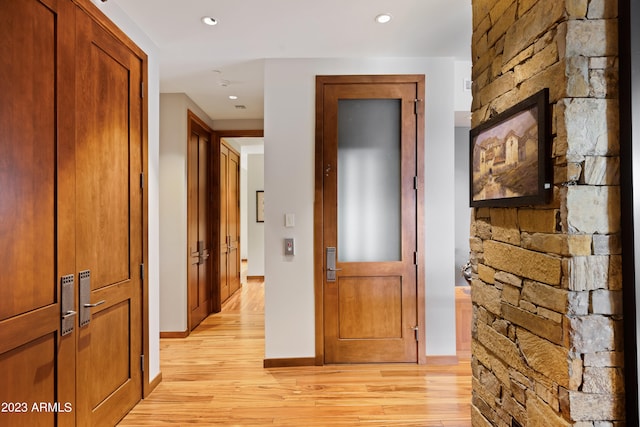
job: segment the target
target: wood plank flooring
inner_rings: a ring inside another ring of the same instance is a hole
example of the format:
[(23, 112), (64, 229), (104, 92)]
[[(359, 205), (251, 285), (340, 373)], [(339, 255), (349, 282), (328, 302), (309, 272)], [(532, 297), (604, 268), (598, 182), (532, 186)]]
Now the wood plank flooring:
[(335, 365), (331, 366), (264, 369), (264, 320), (263, 305), (264, 289), (262, 281), (250, 280), (224, 305), (222, 312), (206, 319), (187, 339), (161, 339), (161, 368), (163, 380), (147, 399), (138, 404), (119, 425), (123, 427), (140, 426), (383, 426), (471, 427), (470, 414), (471, 379), (469, 361), (465, 360), (454, 366), (424, 366), (400, 364), (384, 365)]

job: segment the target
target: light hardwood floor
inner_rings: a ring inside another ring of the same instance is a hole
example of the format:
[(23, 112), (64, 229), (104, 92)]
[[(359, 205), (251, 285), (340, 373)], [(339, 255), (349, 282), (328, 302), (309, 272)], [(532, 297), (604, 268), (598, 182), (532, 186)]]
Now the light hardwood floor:
[(471, 425), (470, 418), (471, 377), (468, 358), (454, 366), (382, 365), (350, 365), (264, 369), (264, 320), (263, 307), (264, 289), (262, 281), (250, 280), (224, 305), (222, 313), (210, 316), (186, 339), (162, 339), (160, 345), (162, 381), (149, 397), (137, 405), (119, 426), (298, 426), (380, 426), (467, 427)]

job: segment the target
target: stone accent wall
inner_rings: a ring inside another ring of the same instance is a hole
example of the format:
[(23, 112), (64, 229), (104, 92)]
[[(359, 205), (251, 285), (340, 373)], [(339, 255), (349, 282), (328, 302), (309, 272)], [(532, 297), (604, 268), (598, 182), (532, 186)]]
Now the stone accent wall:
[(552, 113), (554, 188), (553, 201), (548, 205), (517, 208), (474, 208), (471, 223), (472, 297), (474, 312), (472, 354), (473, 387), (472, 418), (474, 427), (497, 426), (549, 427), (554, 426), (605, 427), (624, 425), (619, 165), (617, 78), (617, 0), (473, 0), (473, 94), (473, 127), (548, 86)]

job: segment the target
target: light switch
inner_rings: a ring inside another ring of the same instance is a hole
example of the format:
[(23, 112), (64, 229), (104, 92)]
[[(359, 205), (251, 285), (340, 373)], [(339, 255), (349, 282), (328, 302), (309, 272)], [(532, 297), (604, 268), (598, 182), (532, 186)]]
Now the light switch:
[(287, 255), (295, 255), (294, 240), (293, 238), (285, 238), (284, 241), (284, 254)]
[(291, 213), (287, 213), (286, 215), (285, 213), (285, 227), (286, 227), (290, 228), (295, 226), (295, 214)]

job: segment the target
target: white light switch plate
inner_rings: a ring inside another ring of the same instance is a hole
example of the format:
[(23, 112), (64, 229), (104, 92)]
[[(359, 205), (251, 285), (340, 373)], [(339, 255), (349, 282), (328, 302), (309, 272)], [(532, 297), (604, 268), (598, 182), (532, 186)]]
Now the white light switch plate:
[(285, 227), (286, 227), (290, 228), (295, 226), (295, 214), (291, 213), (287, 213), (286, 215), (285, 213)]

